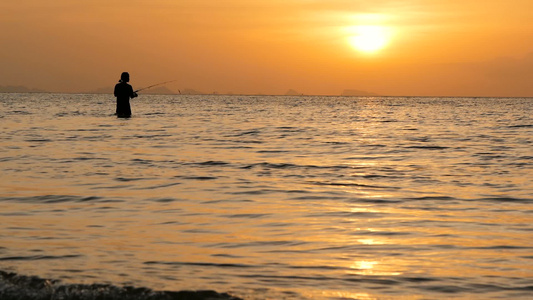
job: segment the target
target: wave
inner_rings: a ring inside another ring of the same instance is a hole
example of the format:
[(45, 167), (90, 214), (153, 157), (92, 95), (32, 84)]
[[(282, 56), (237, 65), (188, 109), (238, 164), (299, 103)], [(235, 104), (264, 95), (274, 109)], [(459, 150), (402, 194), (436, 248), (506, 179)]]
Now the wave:
[(130, 300), (219, 300), (243, 300), (226, 293), (219, 293), (210, 290), (194, 291), (155, 291), (148, 288), (140, 287), (122, 287), (106, 284), (62, 284), (57, 280), (44, 279), (34, 276), (26, 276), (0, 271), (0, 299), (5, 300), (48, 300), (52, 299), (75, 300), (113, 299)]
[(0, 201), (13, 201), (20, 202), (39, 203), (52, 204), (56, 203), (73, 202), (89, 202), (102, 203), (123, 202), (123, 200), (110, 199), (106, 199), (101, 197), (95, 196), (87, 196), (61, 195), (43, 195), (39, 196), (17, 197), (0, 197)]
[(73, 258), (81, 257), (81, 255), (64, 255), (60, 256), (40, 255), (37, 255), (33, 256), (22, 256), (4, 257), (0, 257), (0, 261), (15, 260), (28, 260), (32, 261), (39, 260), (62, 259)]

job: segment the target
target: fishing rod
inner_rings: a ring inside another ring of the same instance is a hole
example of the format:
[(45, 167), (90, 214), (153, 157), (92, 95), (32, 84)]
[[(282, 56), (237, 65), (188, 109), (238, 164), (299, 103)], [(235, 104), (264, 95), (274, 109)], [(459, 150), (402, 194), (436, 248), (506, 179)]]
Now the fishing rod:
[(142, 88), (134, 91), (135, 93), (140, 91), (148, 89), (156, 86), (163, 85), (168, 83), (178, 81), (176, 80), (170, 80), (172, 81), (167, 81), (159, 83), (145, 87)]

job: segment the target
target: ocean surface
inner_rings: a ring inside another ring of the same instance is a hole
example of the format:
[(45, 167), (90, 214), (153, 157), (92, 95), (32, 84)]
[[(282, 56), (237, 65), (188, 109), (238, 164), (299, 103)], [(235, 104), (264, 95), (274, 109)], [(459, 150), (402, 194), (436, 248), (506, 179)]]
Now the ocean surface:
[(0, 94), (0, 271), (49, 279), (51, 284), (68, 286), (102, 284), (117, 287), (130, 286), (158, 291), (210, 290), (246, 299), (533, 299), (533, 98), (439, 98), (279, 96), (232, 96), (142, 95), (132, 101), (132, 119), (115, 118), (115, 99), (110, 95), (60, 94)]

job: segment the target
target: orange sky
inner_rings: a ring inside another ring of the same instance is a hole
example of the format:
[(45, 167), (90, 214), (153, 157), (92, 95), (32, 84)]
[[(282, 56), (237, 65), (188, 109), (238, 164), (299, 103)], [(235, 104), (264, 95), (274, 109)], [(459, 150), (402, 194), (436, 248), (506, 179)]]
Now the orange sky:
[[(365, 0), (135, 0), (0, 0), (0, 60), (2, 67), (0, 86), (19, 85), (53, 91), (68, 92), (88, 91), (115, 85), (122, 71), (130, 71), (133, 86), (138, 88), (162, 81), (177, 79), (169, 88), (175, 90), (189, 88), (205, 92), (284, 94), (291, 88), (305, 94), (340, 95), (345, 89), (364, 90), (382, 95), (461, 96), (533, 96), (533, 1), (529, 0), (430, 0)], [(363, 25), (383, 29), (387, 34), (384, 48), (370, 53), (362, 52), (351, 45), (350, 40)]]

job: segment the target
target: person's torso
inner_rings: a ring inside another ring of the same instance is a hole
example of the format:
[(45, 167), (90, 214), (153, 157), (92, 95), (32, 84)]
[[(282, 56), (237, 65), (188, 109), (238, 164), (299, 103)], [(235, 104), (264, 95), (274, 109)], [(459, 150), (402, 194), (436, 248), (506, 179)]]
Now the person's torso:
[(127, 83), (121, 82), (123, 83), (118, 83), (115, 87), (115, 91), (114, 93), (117, 98), (122, 99), (129, 99), (133, 93), (133, 91), (132, 86)]

